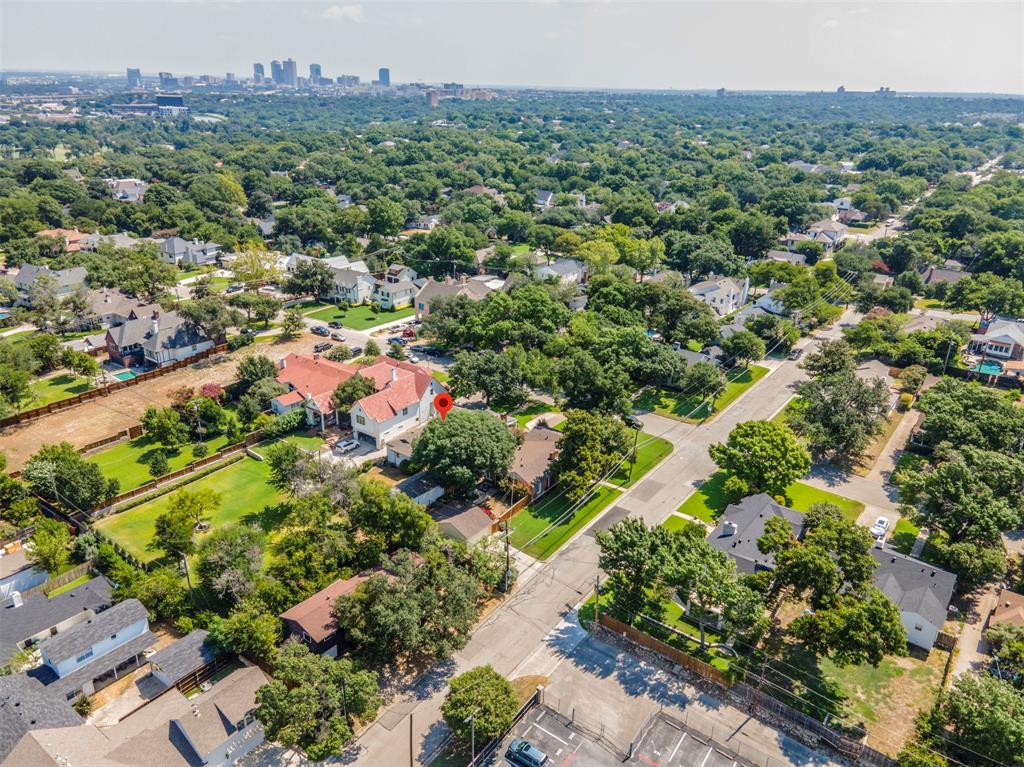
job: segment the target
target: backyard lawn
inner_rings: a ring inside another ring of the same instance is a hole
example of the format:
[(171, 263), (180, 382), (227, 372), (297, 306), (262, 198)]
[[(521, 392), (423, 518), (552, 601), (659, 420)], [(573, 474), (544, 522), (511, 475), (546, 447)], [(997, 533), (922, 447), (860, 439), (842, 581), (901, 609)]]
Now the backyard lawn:
[(36, 380), (31, 385), (31, 397), (25, 401), (24, 409), (31, 409), (62, 400), (67, 399), (90, 389), (91, 385), (89, 378), (71, 373), (63, 373), (58, 375)]
[[(725, 471), (718, 471), (710, 477), (679, 507), (678, 512), (701, 520), (709, 524), (716, 524), (719, 516), (728, 504), (724, 496), (723, 487), (726, 476)], [(801, 512), (806, 512), (813, 504), (821, 502), (830, 502), (839, 506), (848, 520), (855, 521), (865, 507), (862, 503), (800, 482), (794, 482), (786, 491), (789, 507)]]
[(443, 384), (447, 384), (451, 376), (445, 371), (441, 370), (433, 370), (432, 373), (433, 377), (438, 381)]
[[(135, 439), (118, 443), (89, 457), (89, 461), (98, 465), (105, 477), (119, 479), (121, 491), (128, 491), (148, 482), (152, 479), (149, 470), (148, 462), (161, 445), (145, 435)], [(180, 446), (175, 452), (169, 452), (164, 449), (168, 459), (169, 473), (183, 468), (197, 459), (193, 454), (192, 444)], [(209, 449), (208, 454), (213, 454), (227, 445), (228, 441), (225, 436), (219, 435), (205, 441)]]
[(689, 422), (697, 422), (713, 417), (723, 410), (750, 387), (768, 373), (768, 369), (757, 365), (752, 365), (740, 374), (734, 371), (728, 374), (728, 383), (723, 393), (716, 399), (713, 410), (709, 410), (707, 403), (697, 396), (682, 396), (678, 393), (663, 389), (646, 391), (636, 398), (634, 405), (637, 410), (643, 412), (652, 412), (668, 417)]
[(71, 590), (87, 582), (96, 576), (91, 573), (87, 573), (67, 583), (48, 592), (46, 597), (52, 598)]
[(537, 540), (532, 540), (574, 506), (562, 495), (543, 496), (529, 505), (513, 517), (511, 522), (510, 543), (530, 555), (542, 560), (547, 559), (577, 531), (608, 506), (620, 495), (620, 491), (601, 485), (587, 502), (575, 510), (571, 516), (561, 520), (550, 530)]
[(631, 464), (627, 462), (621, 465), (608, 481), (622, 487), (630, 487), (673, 451), (673, 444), (665, 439), (641, 432), (638, 438), (638, 444), (636, 462), (632, 467), (632, 473), (630, 472)]
[(360, 305), (345, 309), (340, 306), (329, 305), (325, 307), (306, 312), (306, 316), (327, 323), (333, 321), (340, 321), (344, 327), (356, 330), (365, 330), (379, 325), (411, 316), (415, 313), (415, 308), (411, 306), (393, 311), (386, 311), (374, 312), (370, 305)]
[[(278, 507), (285, 496), (269, 483), (270, 469), (266, 462), (245, 458), (187, 485), (186, 490), (194, 491), (206, 488), (220, 494), (220, 507), (209, 519), (213, 529), (239, 521), (254, 522), (269, 532), (279, 521), (280, 513)], [(161, 553), (147, 550), (147, 545), (152, 539), (156, 518), (167, 510), (171, 494), (165, 494), (138, 506), (103, 518), (95, 524), (98, 529), (113, 539), (141, 561), (147, 562), (158, 558)]]
[(537, 400), (530, 400), (527, 404), (513, 414), (520, 428), (525, 428), (527, 423), (538, 416), (548, 413), (556, 413), (560, 411), (557, 405), (547, 403)]

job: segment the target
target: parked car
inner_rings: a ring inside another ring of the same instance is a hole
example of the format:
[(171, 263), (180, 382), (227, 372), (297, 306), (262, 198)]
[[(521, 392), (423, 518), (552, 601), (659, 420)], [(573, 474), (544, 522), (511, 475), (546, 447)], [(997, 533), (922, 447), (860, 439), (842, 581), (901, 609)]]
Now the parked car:
[(871, 535), (876, 538), (883, 538), (888, 530), (890, 522), (886, 516), (879, 516), (871, 527), (870, 530)]
[(400, 345), (404, 346), (408, 343), (407, 339), (406, 339), (401, 336), (391, 336), (386, 339), (388, 344), (396, 343)]
[(337, 341), (344, 341), (345, 339), (342, 333), (336, 332), (330, 333), (330, 338)]
[(519, 767), (543, 767), (549, 763), (549, 757), (528, 741), (521, 739), (516, 739), (510, 745), (505, 754), (505, 757), (508, 762)]
[(799, 359), (803, 355), (804, 349), (802, 348), (792, 348), (786, 358), (794, 361)]
[(411, 328), (407, 328), (403, 330), (402, 335), (403, 338), (412, 339), (416, 338), (416, 331)]
[(359, 446), (358, 441), (353, 439), (347, 439), (337, 442), (334, 447), (334, 450), (340, 454), (346, 454), (356, 450)]
[(643, 427), (643, 423), (640, 418), (635, 415), (630, 414), (623, 417), (623, 419), (627, 426), (633, 429), (642, 430)]
[(334, 329), (339, 329), (343, 327), (342, 323), (339, 321), (332, 321), (328, 323), (328, 327)]
[(357, 346), (353, 346), (349, 348), (355, 358), (363, 354), (363, 347)]
[(429, 356), (435, 356), (439, 354), (439, 350), (435, 347), (430, 345), (422, 345), (415, 347), (418, 353)]
[(406, 359), (410, 362), (417, 364), (421, 361), (421, 358), (414, 354), (410, 353), (406, 355)]
[(329, 342), (321, 342), (314, 345), (313, 350), (316, 353), (321, 353), (325, 352), (329, 350), (333, 347), (333, 344)]
[(225, 290), (225, 293), (233, 293), (241, 291), (244, 289), (244, 285), (235, 283), (235, 284), (229, 284)]
[(326, 326), (315, 326), (310, 329), (313, 334), (325, 337), (329, 336), (330, 332)]

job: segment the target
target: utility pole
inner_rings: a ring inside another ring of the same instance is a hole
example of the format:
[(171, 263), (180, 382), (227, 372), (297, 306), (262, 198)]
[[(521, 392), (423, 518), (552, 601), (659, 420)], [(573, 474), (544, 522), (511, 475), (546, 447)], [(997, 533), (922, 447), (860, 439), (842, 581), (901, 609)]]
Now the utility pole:
[(188, 587), (189, 589), (190, 598), (194, 610), (196, 609), (196, 605), (194, 595), (188, 564), (187, 557), (179, 552), (184, 570)]
[(409, 763), (410, 767), (415, 767), (413, 737), (413, 715), (410, 711), (409, 718)]
[(505, 567), (503, 592), (507, 594), (510, 587), (510, 551), (509, 528), (508, 520), (505, 520), (503, 524), (504, 525), (505, 541), (504, 539), (505, 546), (506, 568)]
[(595, 623), (599, 624), (600, 612), (600, 576), (598, 575), (595, 580)]
[(638, 437), (640, 432), (638, 428), (634, 432), (634, 443), (631, 457), (629, 473), (627, 484), (631, 482), (632, 476), (632, 472), (636, 462), (636, 450), (638, 441)]
[(471, 765), (475, 760), (475, 715), (479, 710), (479, 706), (477, 706), (469, 717), (464, 722), (471, 724)]

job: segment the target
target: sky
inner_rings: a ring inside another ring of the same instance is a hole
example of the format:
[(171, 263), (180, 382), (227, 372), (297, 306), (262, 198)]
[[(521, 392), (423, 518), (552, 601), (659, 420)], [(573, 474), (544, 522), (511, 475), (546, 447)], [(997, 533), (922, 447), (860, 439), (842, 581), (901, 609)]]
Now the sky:
[(326, 2), (241, 0), (0, 0), (0, 70), (124, 71), (125, 67), (141, 67), (144, 73), (205, 74), (251, 76), (252, 64), (294, 58), (302, 76), (312, 61), (322, 64), (324, 75), (357, 74), (369, 81), (381, 66), (390, 66), (392, 82), (458, 81), (470, 85), (510, 85), (569, 88), (788, 90), (874, 90), (883, 85), (899, 91), (1024, 93), (1024, 2), (974, 0), (909, 2), (724, 0), (641, 2), (614, 0), (599, 2), (476, 0), (469, 2), (403, 1)]

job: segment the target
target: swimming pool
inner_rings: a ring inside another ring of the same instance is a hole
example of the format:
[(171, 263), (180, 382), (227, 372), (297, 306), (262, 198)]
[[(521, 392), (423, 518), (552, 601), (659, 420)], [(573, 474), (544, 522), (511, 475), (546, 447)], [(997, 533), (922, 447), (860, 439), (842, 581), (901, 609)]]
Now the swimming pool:
[(972, 371), (990, 375), (1000, 375), (1004, 372), (1001, 363), (990, 361), (984, 361), (972, 367)]
[(116, 379), (124, 381), (132, 379), (136, 377), (136, 373), (126, 370), (113, 374)]

